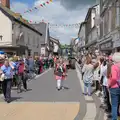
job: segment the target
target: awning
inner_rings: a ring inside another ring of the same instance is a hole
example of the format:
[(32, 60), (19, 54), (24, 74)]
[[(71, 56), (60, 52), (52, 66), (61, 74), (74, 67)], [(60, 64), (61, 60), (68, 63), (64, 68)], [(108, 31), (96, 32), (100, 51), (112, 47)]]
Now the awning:
[(91, 46), (92, 45), (96, 44), (97, 42), (97, 40), (93, 41), (92, 42), (87, 44), (86, 46), (85, 44), (85, 48), (87, 48)]

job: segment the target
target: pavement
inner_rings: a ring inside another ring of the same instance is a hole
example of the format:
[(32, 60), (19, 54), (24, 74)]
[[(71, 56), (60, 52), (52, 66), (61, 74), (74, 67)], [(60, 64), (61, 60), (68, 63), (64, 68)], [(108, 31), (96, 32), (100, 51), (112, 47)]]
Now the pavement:
[(0, 120), (103, 120), (101, 119), (96, 119), (97, 112), (97, 108), (94, 100), (93, 97), (83, 96), (82, 92), (83, 90), (83, 83), (81, 79), (80, 72), (78, 67), (76, 67), (76, 70), (69, 70), (67, 80), (64, 81), (64, 85), (66, 89), (59, 91), (57, 91), (56, 86), (56, 81), (53, 74), (55, 72), (51, 69), (47, 70), (46, 72), (38, 76), (33, 80), (28, 82), (28, 87), (29, 91), (20, 93), (21, 94), (17, 94), (16, 90), (12, 90), (12, 99), (13, 101), (9, 104), (8, 104), (3, 101), (3, 97), (0, 98), (0, 109), (1, 107), (0, 111)]

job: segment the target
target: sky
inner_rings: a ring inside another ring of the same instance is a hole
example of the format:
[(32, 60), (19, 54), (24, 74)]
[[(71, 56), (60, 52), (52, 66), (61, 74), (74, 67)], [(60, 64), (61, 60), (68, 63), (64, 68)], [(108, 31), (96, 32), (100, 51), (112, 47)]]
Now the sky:
[[(48, 22), (52, 24), (73, 24), (80, 23), (84, 21), (86, 15), (89, 8), (90, 7), (95, 4), (96, 4), (96, 0), (53, 0), (53, 2), (46, 6), (25, 14), (23, 14), (25, 10), (32, 8), (33, 6), (37, 6), (41, 3), (48, 0), (11, 0), (11, 9), (15, 12), (21, 13), (25, 19), (40, 22), (43, 18), (45, 22)], [(76, 38), (78, 33), (79, 27), (51, 27), (50, 30), (50, 34), (51, 36), (56, 38), (59, 39), (62, 44), (69, 44), (72, 38)]]

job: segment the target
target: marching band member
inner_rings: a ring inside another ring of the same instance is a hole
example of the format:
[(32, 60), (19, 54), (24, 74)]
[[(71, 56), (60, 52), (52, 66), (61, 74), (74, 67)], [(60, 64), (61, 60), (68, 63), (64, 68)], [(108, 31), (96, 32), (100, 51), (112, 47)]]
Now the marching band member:
[(57, 60), (57, 63), (55, 69), (55, 73), (57, 82), (57, 86), (58, 92), (61, 88), (61, 85), (63, 73), (64, 72), (63, 69), (62, 60)]

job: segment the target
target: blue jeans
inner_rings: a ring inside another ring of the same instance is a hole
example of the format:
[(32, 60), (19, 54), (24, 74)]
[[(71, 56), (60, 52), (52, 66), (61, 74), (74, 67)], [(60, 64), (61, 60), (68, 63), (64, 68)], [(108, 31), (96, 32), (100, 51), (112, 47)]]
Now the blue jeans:
[(120, 88), (110, 88), (111, 101), (112, 107), (112, 120), (117, 120), (118, 115), (118, 111), (120, 99)]
[(87, 94), (87, 91), (90, 96), (91, 94), (91, 85), (93, 84), (89, 83), (84, 83), (84, 93)]

